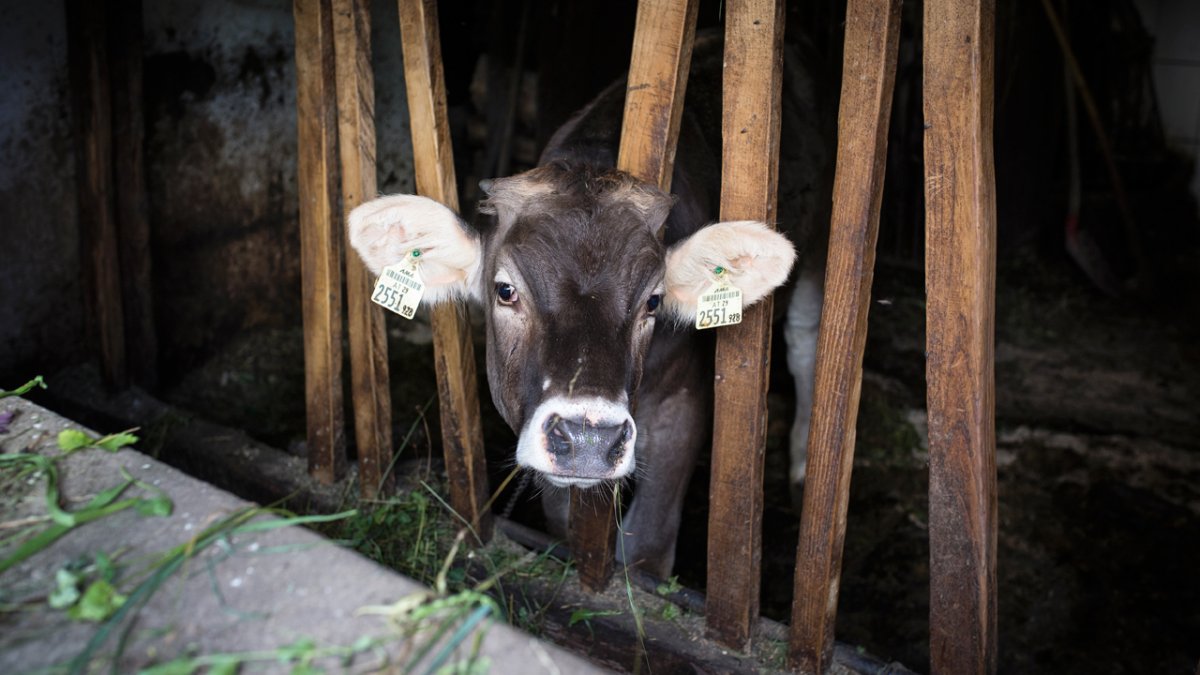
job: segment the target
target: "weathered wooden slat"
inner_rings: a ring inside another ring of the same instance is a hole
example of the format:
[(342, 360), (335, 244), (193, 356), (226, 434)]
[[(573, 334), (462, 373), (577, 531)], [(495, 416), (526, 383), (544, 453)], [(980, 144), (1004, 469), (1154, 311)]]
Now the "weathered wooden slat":
[(669, 191), (692, 51), (699, 1), (695, 0), (641, 0), (638, 4), (633, 49), (629, 71), (621, 140), (617, 163), (619, 168)]
[(112, 101), (106, 22), (106, 7), (103, 1), (67, 0), (66, 7), (68, 38), (68, 54), (75, 114), (75, 139), (77, 162), (77, 195), (82, 245), (83, 276), (88, 313), (89, 334), (96, 340), (103, 375), (108, 384), (123, 388), (128, 382), (128, 377), (113, 176)]
[(996, 551), (997, 513), (994, 419), (995, 191), (992, 139), (993, 101), (994, 0), (929, 0), (924, 7), (924, 81), (926, 218), (927, 366), (930, 462), (929, 504), (931, 669), (933, 673), (995, 673), (997, 661)]
[(338, 197), (340, 188), (338, 159), (336, 81), (331, 0), (297, 0), (293, 1), (296, 43), (298, 147), (298, 183), (304, 336), (308, 471), (324, 482), (332, 482), (345, 464), (345, 425), (343, 407), (342, 368), (343, 358), (342, 281), (343, 239)]
[[(714, 421), (709, 511), (706, 621), (709, 636), (737, 650), (746, 651), (759, 618), (764, 456), (767, 418), (766, 397), (769, 378), (772, 302), (770, 296), (747, 310), (741, 323), (718, 330), (714, 382)], [(759, 220), (773, 225), (776, 211), (781, 110), (783, 23), (783, 0), (732, 0), (726, 5), (723, 86), (721, 220)]]
[(588, 490), (572, 489), (570, 495), (570, 511), (569, 528), (572, 540), (571, 544), (582, 588), (592, 591), (602, 591), (611, 579), (616, 551), (615, 528), (614, 493), (607, 488)]
[(113, 155), (115, 175), (115, 213), (119, 237), (118, 246), (120, 259), (126, 354), (131, 381), (152, 391), (157, 385), (157, 336), (154, 323), (152, 262), (144, 154), (143, 73), (143, 43), (142, 2), (138, 0), (119, 0), (107, 13), (112, 81), (113, 129)]
[(847, 11), (836, 167), (822, 315), (815, 373), (814, 409), (809, 436), (809, 452), (796, 565), (789, 655), (792, 665), (805, 673), (826, 673), (833, 661), (834, 631), (865, 342), (881, 200), (886, 164), (888, 127), (896, 69), (901, 0), (850, 0)]
[[(361, 491), (364, 496), (374, 496), (381, 487), (380, 480), (392, 457), (390, 400), (384, 311), (369, 301), (373, 279), (357, 256), (346, 256), (346, 292), (352, 375), (352, 389)], [(344, 215), (364, 201), (377, 196), (374, 114), (374, 89), (371, 65), (369, 4), (367, 0), (332, 0), (338, 111), (338, 137)], [(324, 479), (333, 474), (317, 474)]]
[[(695, 30), (699, 0), (640, 0), (638, 7), (617, 167), (669, 192)], [(572, 509), (569, 521), (569, 543), (577, 558), (581, 581), (588, 590), (601, 592), (612, 577), (616, 519), (611, 511), (614, 505), (611, 493), (597, 490), (581, 495), (577, 488), (571, 488)], [(574, 508), (585, 503), (587, 508)]]
[[(488, 498), (488, 483), (483, 446), (476, 372), (470, 326), (465, 305), (457, 301), (442, 304), (432, 311), (435, 365), (438, 382), (440, 415), (444, 454), (450, 481), (451, 505), (472, 527), (482, 542), (491, 538), (492, 517), (484, 507)], [(446, 96), (435, 0), (399, 0), (399, 13), (417, 192), (440, 202), (456, 212), (459, 206), (446, 105)]]

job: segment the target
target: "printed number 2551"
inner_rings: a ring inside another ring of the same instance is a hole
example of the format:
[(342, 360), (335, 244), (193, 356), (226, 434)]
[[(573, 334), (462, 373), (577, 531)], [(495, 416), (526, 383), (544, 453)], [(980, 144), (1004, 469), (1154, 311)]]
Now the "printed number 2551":
[(396, 293), (395, 289), (385, 286), (380, 286), (372, 300), (390, 309), (395, 309), (400, 303), (403, 294)]
[(724, 311), (719, 309), (709, 309), (701, 312), (700, 317), (699, 326), (703, 328), (724, 322)]

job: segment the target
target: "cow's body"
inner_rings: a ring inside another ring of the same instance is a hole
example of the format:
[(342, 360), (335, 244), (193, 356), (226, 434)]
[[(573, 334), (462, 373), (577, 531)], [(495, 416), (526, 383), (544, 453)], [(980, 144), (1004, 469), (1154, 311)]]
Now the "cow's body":
[[(412, 196), (387, 197), (363, 206), (351, 217), (350, 240), (374, 269), (401, 261), (411, 248), (422, 248), (422, 272), (438, 296), (458, 292), (478, 298), (486, 311), (489, 384), (498, 409), (519, 436), (517, 464), (537, 471), (551, 487), (587, 486), (636, 474), (635, 496), (623, 521), (618, 549), (624, 559), (665, 577), (672, 567), (684, 493), (698, 453), (711, 433), (712, 337), (690, 328), (699, 294), (713, 282), (716, 267), (724, 268), (750, 304), (781, 284), (795, 255), (789, 242), (758, 223), (738, 222), (705, 226), (715, 218), (719, 185), (719, 105), (719, 45), (703, 38), (697, 44), (672, 181), (673, 199), (615, 169), (624, 100), (624, 82), (610, 87), (553, 136), (538, 168), (514, 177), (485, 182), (484, 221), (475, 231)], [(810, 169), (824, 161), (814, 114), (801, 93), (785, 87), (784, 138), (807, 140), (808, 148), (783, 147), (780, 175), (781, 227), (806, 239), (821, 174)], [(789, 322), (789, 334), (802, 369), (815, 344), (815, 318)], [(565, 532), (567, 490), (549, 489), (544, 499), (551, 530)], [(819, 276), (815, 293), (797, 293), (803, 313), (819, 313)], [(807, 407), (802, 388), (798, 424), (807, 429)], [(811, 393), (811, 365), (796, 378)], [(801, 288), (814, 281), (802, 273)]]

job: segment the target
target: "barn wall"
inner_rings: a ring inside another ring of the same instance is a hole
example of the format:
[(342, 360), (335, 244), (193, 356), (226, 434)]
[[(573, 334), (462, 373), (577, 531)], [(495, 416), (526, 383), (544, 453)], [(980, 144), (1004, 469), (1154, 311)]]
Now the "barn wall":
[(41, 364), (56, 366), (78, 359), (82, 352), (83, 319), (81, 311), (82, 291), (79, 281), (79, 244), (74, 187), (74, 163), (67, 83), (67, 53), (62, 2), (28, 3), (0, 2), (0, 80), (0, 306), (0, 383), (0, 389), (15, 386), (13, 380)]
[[(300, 325), (299, 249), (296, 180), (296, 134), (294, 46), (291, 2), (275, 0), (224, 0), (204, 3), (177, 2), (147, 3), (145, 21), (147, 42), (146, 81), (147, 96), (149, 185), (155, 239), (156, 286), (162, 356), (168, 378), (187, 369), (236, 333), (259, 328)], [(386, 191), (402, 191), (411, 175), (396, 18), (394, 2), (375, 2), (374, 37), (378, 89), (380, 189)]]
[[(157, 0), (144, 3), (146, 154), (160, 363), (167, 383), (212, 354), (237, 335), (260, 328), (295, 327), (301, 324), (296, 176), (296, 127), (292, 8), (291, 0)], [(86, 357), (82, 292), (78, 277), (79, 249), (63, 3), (23, 3), (7, 0), (0, 9), (0, 123), (0, 233), (0, 376), (11, 377), (49, 371)], [(374, 2), (380, 185), (382, 191), (401, 191), (411, 187), (411, 152), (408, 141), (395, 2)]]
[(219, 1), (200, 3), (147, 3), (145, 11), (146, 51), (145, 67), (148, 187), (152, 220), (156, 306), (163, 363), (169, 371), (190, 366), (223, 337), (258, 326), (288, 324), (299, 307), (294, 74), (290, 4)]

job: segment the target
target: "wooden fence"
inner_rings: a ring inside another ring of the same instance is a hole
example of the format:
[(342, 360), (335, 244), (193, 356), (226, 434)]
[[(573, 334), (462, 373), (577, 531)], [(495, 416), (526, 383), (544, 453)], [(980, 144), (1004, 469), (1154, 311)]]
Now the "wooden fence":
[[(925, 254), (930, 471), (930, 659), (934, 673), (994, 673), (996, 666), (996, 477), (992, 399), (995, 274), (995, 193), (991, 151), (994, 0), (926, 0), (924, 8)], [(342, 341), (349, 338), (360, 483), (367, 497), (387, 488), (383, 474), (391, 459), (391, 419), (383, 318), (366, 297), (371, 280), (357, 258), (343, 251), (342, 214), (376, 193), (370, 27), (366, 0), (294, 0), (298, 86), (300, 227), (304, 304), (307, 413), (311, 473), (328, 483), (341, 476), (347, 461), (342, 403)], [(791, 633), (790, 664), (807, 674), (830, 670), (862, 367), (900, 22), (900, 0), (848, 0), (833, 209), (806, 484), (798, 547)], [(108, 381), (152, 384), (154, 355), (140, 138), (140, 3), (126, 0), (108, 17), (87, 2), (69, 1), (67, 12), (80, 159), (80, 231), (88, 247), (89, 301)], [(720, 329), (716, 367), (706, 618), (712, 638), (744, 650), (756, 626), (760, 581), (764, 428), (772, 310), (768, 299), (747, 313), (742, 325)], [(726, 60), (721, 218), (773, 221), (778, 163), (783, 0), (730, 0), (725, 4)], [(668, 190), (696, 20), (697, 0), (641, 0), (618, 166)], [(434, 354), (451, 503), (485, 541), (492, 532), (472, 344), (465, 308), (451, 303), (433, 311)], [(434, 0), (399, 0), (417, 192), (458, 208)], [(571, 542), (584, 586), (599, 591), (612, 576), (614, 520), (607, 509), (572, 509)], [(342, 283), (347, 288), (348, 335), (343, 333)], [(115, 190), (114, 171), (128, 178)]]
[[(993, 0), (927, 0), (925, 4), (926, 252), (930, 452), (931, 664), (938, 673), (995, 672), (995, 587), (996, 508), (993, 415), (994, 197), (991, 148)], [(342, 284), (346, 285), (354, 417), (362, 490), (369, 497), (386, 488), (381, 476), (391, 460), (390, 403), (382, 316), (368, 300), (368, 272), (342, 245), (344, 214), (376, 192), (370, 21), (366, 0), (295, 0), (303, 283), (310, 469), (321, 480), (335, 480), (345, 465), (341, 392)], [(798, 546), (790, 651), (791, 664), (803, 672), (829, 672), (840, 569), (899, 30), (899, 0), (849, 0), (825, 305), (819, 340), (809, 465)], [(750, 310), (740, 325), (720, 329), (717, 345), (706, 618), (711, 637), (735, 649), (747, 648), (759, 615), (763, 473), (772, 307), (769, 299)], [(724, 6), (726, 35), (721, 218), (775, 220), (784, 0), (729, 0)], [(668, 190), (699, 0), (641, 0), (638, 13), (618, 167)], [(451, 504), (486, 541), (491, 527), (472, 343), (464, 306), (449, 303), (433, 311), (434, 349)], [(434, 0), (398, 0), (418, 192), (458, 210)], [(611, 502), (602, 508), (571, 509), (571, 543), (584, 587), (602, 590), (612, 575), (615, 531)]]
[[(939, 673), (994, 672), (996, 665), (996, 501), (993, 422), (994, 184), (991, 142), (994, 0), (926, 0), (924, 11), (924, 75), (928, 403), (930, 444), (931, 666)], [(370, 19), (365, 0), (295, 0), (299, 169), (309, 466), (314, 476), (329, 482), (341, 476), (345, 463), (342, 377), (343, 313), (348, 319), (354, 418), (362, 491), (370, 497), (382, 490), (392, 447), (385, 336), (381, 312), (368, 301), (369, 277), (356, 257), (344, 255), (343, 214), (376, 193), (373, 76), (370, 66)], [(791, 664), (805, 672), (827, 672), (831, 664), (847, 504), (899, 29), (899, 0), (849, 0), (845, 28), (844, 69), (824, 314), (820, 331), (809, 464), (798, 545), (790, 651)], [(89, 304), (108, 381), (153, 384), (155, 347), (148, 298), (144, 180), (140, 172), (140, 3), (114, 2), (121, 10), (107, 15), (92, 4), (70, 1), (67, 8), (80, 163), (81, 234), (87, 245)], [(750, 311), (741, 325), (720, 329), (717, 351), (706, 618), (712, 638), (738, 650), (747, 647), (758, 616), (764, 441), (771, 310), (769, 299)], [(773, 220), (776, 198), (783, 1), (732, 0), (725, 5), (726, 69), (721, 217)], [(639, 6), (619, 167), (668, 189), (696, 19), (697, 0), (643, 0)], [(492, 531), (471, 336), (464, 308), (450, 303), (433, 312), (434, 350), (451, 504), (485, 541)], [(457, 209), (435, 4), (432, 0), (399, 0), (417, 191)], [(614, 520), (607, 507), (572, 510), (571, 543), (585, 588), (603, 589), (613, 570)], [(104, 41), (119, 48), (106, 55)]]

